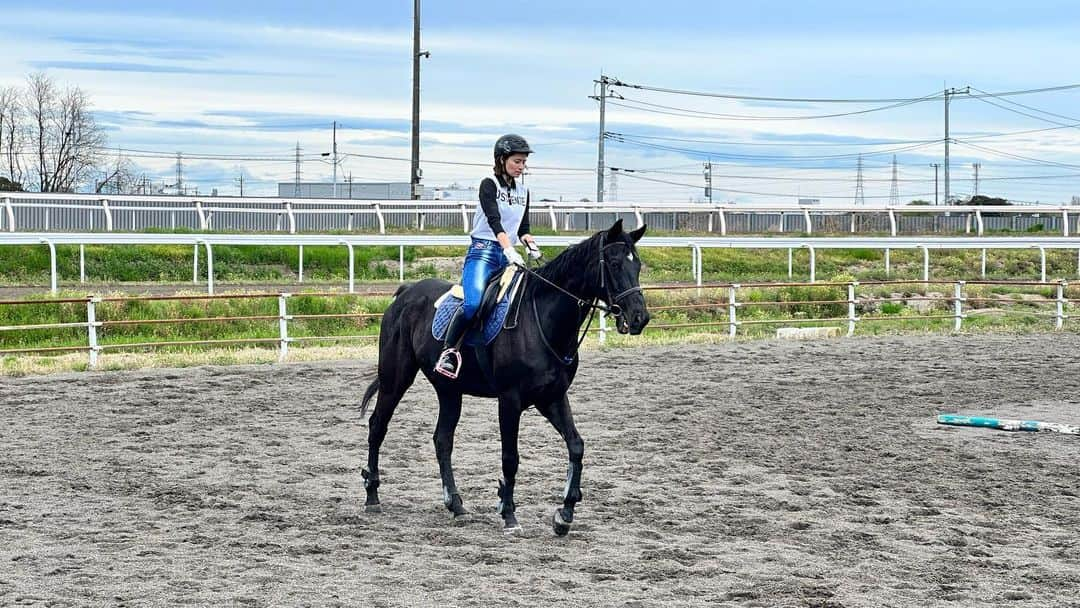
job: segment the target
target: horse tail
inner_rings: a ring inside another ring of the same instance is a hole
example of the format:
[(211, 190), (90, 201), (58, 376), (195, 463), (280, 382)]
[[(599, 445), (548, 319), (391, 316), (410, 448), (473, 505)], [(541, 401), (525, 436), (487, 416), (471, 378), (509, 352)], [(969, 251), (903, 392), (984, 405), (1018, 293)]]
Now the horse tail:
[(377, 376), (376, 379), (369, 385), (364, 394), (361, 406), (361, 417), (363, 417), (366, 413), (367, 408), (370, 401), (379, 390), (379, 380)]

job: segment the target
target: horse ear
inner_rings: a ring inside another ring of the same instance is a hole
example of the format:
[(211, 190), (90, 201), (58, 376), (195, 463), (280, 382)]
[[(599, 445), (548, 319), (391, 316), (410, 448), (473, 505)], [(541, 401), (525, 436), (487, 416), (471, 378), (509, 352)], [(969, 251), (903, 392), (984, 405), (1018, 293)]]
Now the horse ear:
[(619, 236), (623, 233), (623, 225), (622, 217), (616, 221), (608, 232), (606, 240), (608, 242), (613, 242), (617, 240)]
[(643, 237), (646, 231), (647, 225), (643, 224), (642, 226), (635, 230), (630, 232), (629, 234), (635, 244)]

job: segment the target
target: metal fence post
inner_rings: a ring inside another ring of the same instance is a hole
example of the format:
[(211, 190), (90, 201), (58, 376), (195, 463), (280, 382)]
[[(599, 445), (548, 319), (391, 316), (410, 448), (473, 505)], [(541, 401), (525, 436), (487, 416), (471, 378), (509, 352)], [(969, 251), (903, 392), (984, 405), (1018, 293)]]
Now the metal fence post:
[(6, 197), (3, 199), (8, 223), (8, 232), (16, 232), (15, 220), (12, 203), (10, 197)]
[(288, 321), (292, 319), (291, 315), (287, 315), (287, 300), (291, 294), (287, 293), (280, 293), (278, 298), (279, 312), (279, 336), (280, 340), (279, 351), (279, 362), (283, 362), (287, 359), (288, 353), (288, 345), (290, 341), (288, 334)]
[(964, 318), (962, 303), (966, 299), (963, 294), (964, 281), (958, 281), (954, 286), (954, 331), (960, 331), (962, 327), (962, 321)]
[(1065, 298), (1065, 291), (1068, 283), (1064, 280), (1060, 280), (1057, 286), (1057, 301), (1056, 303), (1057, 309), (1055, 329), (1060, 330), (1063, 328), (1063, 323), (1066, 316), (1064, 313), (1066, 301)]
[(80, 243), (79, 248), (79, 252), (80, 256), (79, 258), (80, 268), (80, 283), (85, 283), (85, 245)]
[(725, 213), (724, 208), (718, 208), (718, 217), (720, 226), (720, 230), (721, 236), (727, 236), (727, 227)]
[(1046, 283), (1047, 266), (1046, 251), (1044, 246), (1040, 245), (1035, 245), (1039, 249), (1040, 255), (1040, 268), (1041, 266), (1040, 281), (1042, 283)]
[(197, 214), (199, 221), (200, 230), (207, 230), (207, 220), (206, 215), (202, 207), (202, 203), (199, 201), (195, 201), (195, 210)]
[(339, 241), (339, 244), (346, 246), (348, 249), (349, 273), (349, 293), (354, 293), (354, 275), (355, 261), (353, 245), (345, 241)]
[(198, 247), (198, 243), (202, 243), (205, 247), (207, 258), (207, 286), (209, 295), (214, 295), (214, 282), (213, 259), (212, 247), (211, 244), (201, 240), (196, 243), (196, 251)]
[(929, 281), (929, 256), (928, 247), (924, 245), (920, 244), (915, 247), (921, 248), (923, 252), (923, 281)]
[(985, 279), (986, 277), (987, 250), (984, 247), (981, 251), (981, 277)]
[(816, 249), (811, 245), (806, 244), (802, 245), (809, 250), (810, 260), (810, 282), (815, 284), (816, 280)]
[(97, 327), (101, 324), (96, 321), (96, 304), (101, 301), (100, 296), (90, 296), (87, 300), (87, 322), (89, 357), (89, 369), (96, 369), (98, 362), (98, 354), (100, 349), (98, 345)]
[(891, 266), (890, 261), (890, 249), (886, 248), (884, 251), (885, 270), (886, 276), (890, 275)]
[(852, 336), (854, 332), (857, 319), (856, 314), (856, 306), (855, 291), (858, 284), (858, 281), (853, 281), (848, 284), (848, 336)]
[(193, 284), (198, 284), (198, 253), (199, 247), (197, 242), (194, 246), (193, 261)]
[(604, 310), (600, 310), (599, 317), (599, 344), (604, 345), (606, 342), (607, 322), (606, 315)]
[(109, 199), (101, 199), (102, 207), (105, 215), (106, 225), (106, 231), (110, 232), (113, 231), (113, 219), (111, 210), (109, 206)]
[(380, 234), (385, 234), (386, 231), (385, 220), (381, 207), (378, 203), (374, 203), (374, 210), (378, 221)]
[(299, 244), (298, 259), (298, 282), (303, 284), (304, 270), (304, 246)]
[(399, 282), (404, 284), (404, 245), (399, 245)]
[(738, 305), (736, 301), (736, 292), (739, 287), (739, 284), (731, 284), (729, 287), (729, 335), (732, 339), (736, 336), (737, 326), (736, 309)]
[(50, 267), (51, 289), (51, 293), (55, 295), (58, 290), (58, 283), (56, 259), (56, 252), (54, 243), (48, 239), (41, 239), (40, 243), (48, 245), (50, 253)]

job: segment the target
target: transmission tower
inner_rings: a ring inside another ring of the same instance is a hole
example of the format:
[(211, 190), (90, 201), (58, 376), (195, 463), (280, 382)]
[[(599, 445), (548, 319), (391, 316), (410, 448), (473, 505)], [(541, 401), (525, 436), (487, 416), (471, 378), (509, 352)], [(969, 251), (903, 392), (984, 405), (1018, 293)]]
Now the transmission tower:
[(607, 194), (609, 195), (610, 200), (615, 201), (619, 200), (618, 196), (617, 173), (618, 172), (612, 171), (609, 174), (609, 178)]
[(974, 190), (973, 195), (978, 197), (979, 193), (979, 171), (981, 167), (981, 163), (973, 163), (974, 175)]
[(890, 203), (892, 205), (900, 205), (898, 183), (898, 173), (896, 157), (897, 156), (893, 155), (892, 162), (892, 176), (891, 180)]
[(295, 152), (295, 185), (294, 196), (299, 197), (301, 196), (301, 149), (299, 143), (297, 141)]
[(856, 188), (854, 202), (855, 205), (865, 205), (864, 189), (863, 182), (863, 163), (861, 153), (858, 158), (857, 167)]

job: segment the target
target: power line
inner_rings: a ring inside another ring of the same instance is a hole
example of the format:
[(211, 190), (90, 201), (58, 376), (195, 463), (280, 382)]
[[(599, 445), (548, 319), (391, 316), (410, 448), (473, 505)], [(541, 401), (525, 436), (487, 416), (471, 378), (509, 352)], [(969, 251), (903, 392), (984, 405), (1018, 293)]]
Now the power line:
[[(739, 100), (802, 103), (904, 103), (909, 102), (939, 100), (944, 99), (944, 94), (936, 94), (932, 97), (880, 98), (845, 99), (841, 98), (808, 98), (740, 95), (668, 88), (622, 82), (616, 79), (609, 79), (610, 85), (666, 93)], [(1080, 88), (1080, 84), (1070, 84), (1034, 89), (1008, 91), (984, 95), (1000, 97), (1059, 91)]]
[(724, 158), (746, 160), (767, 160), (776, 161), (799, 160), (829, 160), (854, 158), (860, 155), (871, 156), (909, 151), (936, 144), (936, 141), (889, 149), (869, 152), (828, 155), (758, 155), (725, 153), (712, 150), (703, 150), (673, 146), (669, 146), (647, 142), (636, 141), (633, 137), (622, 136), (610, 138), (614, 141), (642, 147), (703, 156), (712, 156)]
[[(611, 171), (619, 171), (631, 178), (664, 184), (679, 186), (701, 190), (701, 185), (689, 184), (641, 176), (636, 174), (635, 170), (612, 167)], [(761, 196), (797, 198), (800, 195), (793, 193), (773, 193), (741, 190), (722, 188), (713, 188), (716, 190), (731, 193)], [(820, 195), (815, 198), (838, 199), (850, 199), (850, 195)], [(927, 196), (927, 194), (908, 194), (906, 193), (901, 196), (908, 197), (916, 197)], [(869, 196), (868, 198), (890, 198), (887, 196)]]
[(687, 142), (688, 143), (714, 143), (745, 146), (768, 146), (775, 147), (779, 146), (792, 147), (819, 146), (823, 147), (895, 145), (921, 143), (935, 143), (942, 140), (939, 139), (903, 140), (894, 140), (871, 142), (795, 142), (791, 141), (775, 142), (758, 142), (736, 141), (724, 139), (701, 139), (635, 134), (609, 131), (605, 133), (616, 136), (638, 139)]
[[(849, 112), (815, 115), (781, 116), (757, 116), (710, 112), (651, 103), (639, 100), (622, 98), (622, 100), (628, 103), (608, 102), (614, 105), (650, 112), (680, 116), (724, 120), (757, 120), (761, 121), (776, 120), (781, 121), (804, 120), (831, 118), (859, 115), (893, 109), (935, 99), (935, 94), (879, 107)], [(639, 104), (645, 108), (627, 105), (626, 103)], [(648, 108), (658, 108), (671, 111), (652, 110)]]

